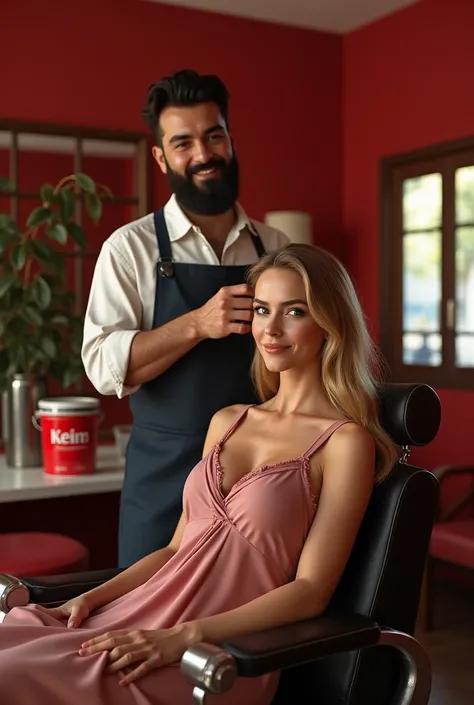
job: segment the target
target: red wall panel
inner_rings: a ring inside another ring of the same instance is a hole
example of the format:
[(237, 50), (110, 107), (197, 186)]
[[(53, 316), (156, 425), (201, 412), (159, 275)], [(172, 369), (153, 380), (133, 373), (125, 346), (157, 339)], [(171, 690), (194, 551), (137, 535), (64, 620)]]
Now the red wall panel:
[[(474, 93), (471, 88), (474, 65), (472, 30), (474, 23), (474, 3), (470, 0), (424, 0), (418, 4), (344, 37), (343, 90), (343, 189), (344, 257), (356, 279), (366, 311), (378, 335), (380, 308), (380, 282), (379, 161), (385, 156), (474, 134)], [(413, 458), (430, 468), (443, 463), (474, 463), (472, 432), (474, 421), (474, 392), (439, 389), (443, 410), (442, 426), (438, 437), (428, 448), (413, 452)]]

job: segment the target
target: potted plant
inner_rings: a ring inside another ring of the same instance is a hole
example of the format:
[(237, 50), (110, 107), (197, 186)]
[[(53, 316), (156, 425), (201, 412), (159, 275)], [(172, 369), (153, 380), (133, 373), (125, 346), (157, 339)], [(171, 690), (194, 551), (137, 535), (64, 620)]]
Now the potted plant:
[[(77, 221), (77, 201), (82, 199), (89, 216), (94, 223), (98, 223), (102, 214), (103, 198), (111, 195), (110, 189), (98, 184), (84, 172), (63, 177), (56, 185), (45, 184), (40, 188), (41, 203), (30, 212), (23, 227), (7, 213), (0, 212), (0, 391), (2, 395), (2, 424), (6, 437), (7, 463), (19, 467), (38, 465), (41, 460), (39, 439), (31, 430), (31, 413), (37, 399), (46, 395), (46, 379), (49, 375), (67, 389), (79, 380), (84, 373), (81, 357), (83, 315), (74, 312), (75, 294), (68, 289), (64, 252), (71, 240), (82, 250), (86, 245), (85, 231)], [(8, 179), (0, 178), (0, 191), (8, 193), (14, 190), (14, 186)], [(13, 418), (13, 408), (17, 413), (19, 405), (23, 409)], [(14, 393), (17, 398), (13, 405)]]

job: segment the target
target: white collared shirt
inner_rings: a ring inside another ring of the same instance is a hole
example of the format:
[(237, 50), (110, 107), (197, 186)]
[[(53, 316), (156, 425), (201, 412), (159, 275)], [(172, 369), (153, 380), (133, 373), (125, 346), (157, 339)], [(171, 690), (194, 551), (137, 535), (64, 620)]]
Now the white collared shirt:
[[(96, 263), (85, 316), (82, 352), (82, 358), (87, 376), (99, 393), (122, 398), (136, 391), (140, 386), (125, 386), (124, 381), (127, 371), (132, 340), (138, 332), (151, 329), (155, 304), (156, 266), (159, 254), (152, 213), (115, 230), (103, 244)], [(253, 263), (258, 257), (248, 229), (249, 219), (242, 208), (237, 204), (238, 220), (228, 234), (220, 263), (213, 249), (200, 230), (191, 223), (179, 206), (174, 194), (164, 207), (164, 215), (171, 244), (172, 260), (178, 263), (239, 266)], [(266, 251), (277, 249), (289, 242), (288, 237), (279, 231), (257, 222), (257, 230)]]

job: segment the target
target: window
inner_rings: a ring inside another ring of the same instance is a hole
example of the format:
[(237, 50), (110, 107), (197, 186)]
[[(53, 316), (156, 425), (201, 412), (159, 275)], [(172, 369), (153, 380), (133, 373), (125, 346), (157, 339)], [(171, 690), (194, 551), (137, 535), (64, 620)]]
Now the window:
[[(9, 177), (15, 185), (15, 191), (0, 192), (0, 212), (8, 213), (24, 226), (27, 215), (40, 203), (40, 186), (45, 183), (56, 185), (61, 178), (75, 172), (83, 171), (97, 182), (106, 185), (111, 191), (100, 224), (94, 225), (91, 221), (87, 222), (87, 246), (84, 252), (76, 247), (65, 253), (69, 283), (75, 294), (75, 302), (78, 313), (85, 310), (94, 266), (103, 241), (118, 227), (149, 212), (149, 138), (147, 134), (72, 126), (61, 126), (0, 119), (0, 177)], [(83, 203), (79, 201), (76, 219), (79, 224), (83, 223)]]
[(437, 386), (457, 388), (474, 388), (474, 138), (382, 160), (381, 178), (382, 214), (382, 258), (381, 269), (382, 293), (381, 347), (395, 381), (423, 381)]

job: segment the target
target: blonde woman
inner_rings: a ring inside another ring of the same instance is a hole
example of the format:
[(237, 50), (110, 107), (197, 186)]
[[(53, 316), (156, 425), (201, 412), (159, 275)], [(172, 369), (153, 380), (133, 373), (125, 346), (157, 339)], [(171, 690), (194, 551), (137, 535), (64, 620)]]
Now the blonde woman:
[[(324, 611), (344, 569), (374, 486), (389, 473), (395, 460), (395, 448), (378, 423), (374, 352), (351, 280), (339, 261), (321, 248), (294, 244), (266, 255), (249, 269), (249, 282), (254, 291), (252, 331), (256, 345), (253, 374), (262, 404), (224, 408), (212, 418), (202, 459), (189, 476), (183, 496), (183, 513), (169, 547), (151, 554), (101, 586), (53, 610), (34, 606), (13, 609), (0, 628), (0, 682), (2, 686), (2, 705), (89, 705), (185, 705), (191, 701), (191, 688), (180, 673), (179, 662), (186, 648), (200, 641), (219, 643), (243, 634), (313, 617)], [(239, 679), (231, 691), (217, 698), (220, 705), (270, 705), (278, 684), (278, 673), (254, 679)]]

